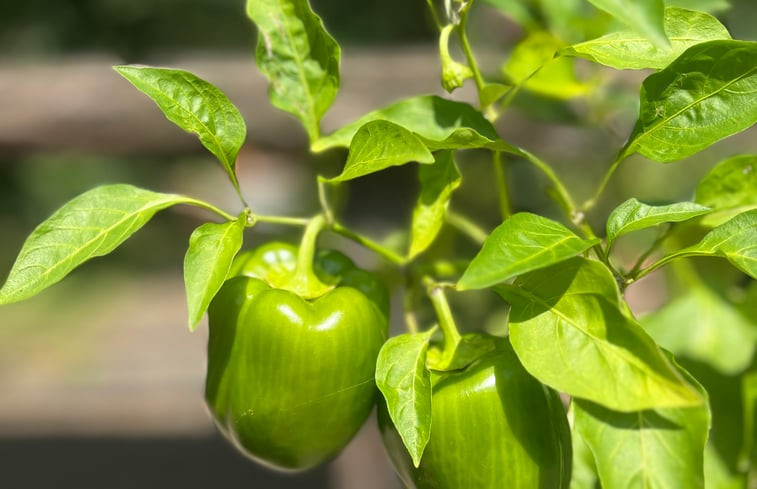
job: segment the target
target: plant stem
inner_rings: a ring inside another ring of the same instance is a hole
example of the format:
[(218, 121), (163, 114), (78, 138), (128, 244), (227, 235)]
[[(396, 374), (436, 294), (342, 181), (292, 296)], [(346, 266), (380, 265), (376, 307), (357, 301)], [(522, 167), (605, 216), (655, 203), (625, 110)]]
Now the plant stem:
[(493, 164), (499, 200), (500, 214), (503, 221), (510, 216), (512, 212), (507, 182), (507, 178), (501, 151), (495, 151), (492, 153), (493, 159)]
[(443, 287), (427, 277), (423, 280), (427, 288), (427, 292), (435, 311), (439, 325), (444, 337), (444, 345), (442, 353), (442, 358), (447, 359), (451, 359), (454, 354), (457, 347), (461, 340), (461, 337), (453, 318), (452, 313), (446, 298)]
[(406, 274), (405, 285), (405, 289), (403, 297), (403, 305), (405, 322), (409, 333), (416, 333), (420, 330), (415, 312), (414, 294), (415, 288), (410, 285), (410, 281)]
[(292, 226), (307, 226), (311, 220), (307, 218), (292, 217), (284, 216), (266, 216), (251, 214), (250, 219), (253, 224), (259, 222)]
[(570, 221), (578, 225), (583, 222), (583, 214), (579, 212), (570, 194), (550, 166), (534, 155), (526, 150), (520, 149), (518, 154), (542, 171), (542, 172), (553, 185), (558, 199), (558, 203), (566, 214)]
[(433, 4), (433, 0), (426, 0), (426, 2), (428, 6), (432, 16), (432, 18), (437, 29), (441, 31), (443, 27), (436, 10)]
[(647, 250), (641, 255), (640, 255), (631, 269), (627, 274), (632, 277), (636, 275), (642, 267), (647, 258), (657, 249), (667, 236), (667, 232), (661, 232), (655, 240)]
[(194, 198), (186, 197), (184, 203), (205, 209), (211, 211), (229, 221), (234, 221), (239, 217), (234, 216), (211, 204)]
[(317, 179), (318, 196), (320, 205), (321, 207), (327, 222), (331, 224), (334, 220), (333, 213), (327, 198), (326, 193), (326, 186), (328, 182), (321, 176), (319, 175)]
[(466, 30), (468, 13), (466, 12), (461, 13), (460, 22), (458, 28), (456, 29), (458, 33), (463, 51), (466, 57), (468, 65), (472, 72), (479, 96), (479, 100), (482, 91), (485, 85), (485, 82), (482, 76), (476, 60), (469, 42), (467, 36)]
[(451, 225), (456, 228), (472, 240), (478, 244), (482, 244), (488, 236), (488, 233), (479, 226), (466, 217), (453, 211), (448, 210), (445, 216), (446, 221)]
[(321, 214), (311, 218), (307, 225), (298, 250), (296, 265), (294, 273), (291, 279), (284, 288), (292, 291), (304, 298), (309, 299), (314, 299), (328, 292), (332, 287), (325, 284), (317, 277), (313, 270), (313, 264), (317, 246), (317, 240), (320, 233), (326, 225), (325, 217)]
[(393, 251), (373, 241), (346, 228), (338, 222), (331, 222), (329, 229), (332, 231), (360, 244), (365, 247), (375, 252), (387, 260), (397, 265), (402, 266), (407, 263), (407, 259)]
[(626, 282), (628, 286), (633, 282), (637, 281), (645, 276), (672, 261), (680, 258), (696, 256), (711, 256), (711, 254), (699, 251), (689, 251), (684, 249), (664, 256), (646, 268), (639, 270), (636, 274), (630, 275)]
[(621, 152), (617, 157), (605, 174), (595, 194), (582, 205), (582, 211), (586, 212), (593, 208), (604, 191), (610, 180), (619, 166), (626, 156), (626, 152)]

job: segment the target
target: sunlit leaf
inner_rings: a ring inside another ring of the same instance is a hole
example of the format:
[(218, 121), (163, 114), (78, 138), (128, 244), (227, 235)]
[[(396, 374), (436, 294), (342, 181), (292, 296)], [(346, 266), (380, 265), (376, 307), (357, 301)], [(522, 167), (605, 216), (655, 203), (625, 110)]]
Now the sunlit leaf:
[(710, 208), (691, 202), (682, 202), (659, 206), (651, 206), (640, 202), (634, 197), (621, 204), (612, 211), (607, 220), (606, 230), (608, 247), (618, 236), (634, 231), (644, 229), (668, 222), (681, 222), (710, 212)]
[(700, 242), (682, 251), (683, 254), (700, 255), (721, 256), (725, 258), (736, 267), (753, 278), (757, 278), (757, 208), (740, 214), (709, 232)]
[(539, 380), (559, 391), (589, 400), (615, 410), (625, 412), (656, 408), (700, 405), (703, 401), (701, 395), (687, 383), (662, 353), (660, 349), (631, 316), (620, 297), (614, 277), (602, 263), (581, 258), (574, 259), (519, 277), (513, 285), (500, 285), (494, 289), (511, 305), (509, 330), (511, 342), (525, 368)]
[(100, 186), (76, 197), (64, 205), (34, 230), (26, 240), (0, 292), (0, 304), (15, 302), (31, 297), (59, 281), (78, 266), (92, 258), (108, 254), (150, 220), (156, 212), (176, 204), (190, 203), (191, 199), (178, 195), (157, 193), (122, 184)]
[(437, 153), (435, 164), (429, 165), (419, 165), (420, 194), (413, 211), (411, 231), (411, 242), (408, 256), (412, 258), (425, 250), (434, 240), (444, 224), (447, 207), (453, 191), (461, 184), (461, 176), (453, 159), (452, 152), (446, 151)]
[(184, 278), (187, 297), (189, 325), (190, 330), (194, 330), (207, 309), (211, 301), (222, 285), (230, 269), (234, 257), (241, 247), (245, 223), (243, 214), (239, 219), (219, 224), (213, 223), (206, 223), (197, 228), (190, 237), (189, 246), (184, 261)]
[(172, 69), (134, 66), (115, 66), (115, 70), (156, 103), (168, 119), (185, 131), (197, 134), (203, 146), (215, 155), (236, 185), (235, 164), (238, 153), (246, 138), (246, 125), (239, 111), (221, 91), (211, 84), (186, 71)]
[(366, 175), (394, 166), (402, 165), (410, 162), (433, 163), (434, 157), (423, 142), (416, 136), (406, 129), (396, 124), (382, 120), (375, 120), (367, 123), (358, 130), (351, 142), (349, 155), (342, 173), (327, 181), (334, 182), (342, 182)]
[(700, 43), (689, 48), (665, 69), (648, 77), (642, 84), (640, 114), (632, 134), (623, 151), (624, 156), (637, 152), (650, 159), (661, 162), (672, 162), (694, 154), (708, 147), (719, 140), (750, 127), (757, 121), (757, 42), (723, 40)]
[(545, 267), (576, 256), (599, 242), (598, 240), (586, 240), (579, 237), (563, 225), (544, 217), (528, 213), (517, 213), (506, 220), (491, 233), (460, 279), (457, 285), (460, 290), (486, 288), (532, 270)]
[[(582, 399), (575, 399), (573, 405), (575, 429), (589, 446), (596, 458), (599, 477), (603, 487), (622, 489), (646, 488), (651, 489), (667, 489), (675, 487), (695, 489), (704, 489), (704, 450), (710, 426), (710, 413), (706, 402), (698, 406), (624, 412), (614, 411)], [(696, 386), (701, 396), (706, 397), (706, 392), (691, 376), (682, 372), (690, 384)]]
[(270, 80), (269, 97), (273, 105), (296, 116), (303, 123), (312, 143), (320, 136), (319, 124), (322, 117), (328, 110), (336, 96), (340, 84), (339, 65), (341, 52), (339, 46), (325, 29), (321, 20), (311, 9), (307, 0), (247, 0), (247, 14), (258, 28), (258, 40), (255, 53), (257, 65), (265, 76)]
[(389, 339), (380, 350), (376, 367), (376, 384), (383, 395), (391, 418), (417, 468), (430, 435), (431, 423), (431, 401), (432, 391), (430, 374), (425, 365), (426, 354), (432, 330), (426, 333), (398, 335)]
[(560, 50), (561, 54), (585, 58), (598, 63), (618, 69), (643, 69), (648, 68), (663, 69), (688, 48), (702, 42), (721, 39), (731, 39), (728, 31), (716, 18), (706, 13), (676, 8), (667, 8), (665, 12), (664, 27), (670, 42), (670, 46), (658, 46), (634, 30), (614, 32), (601, 37), (569, 46)]
[(312, 146), (313, 151), (321, 151), (336, 147), (349, 147), (354, 136), (366, 123), (377, 120), (384, 120), (396, 124), (417, 135), (431, 150), (485, 147), (496, 150), (508, 151), (514, 149), (502, 141), (491, 123), (478, 111), (467, 103), (448, 100), (437, 96), (419, 96), (400, 101), (384, 108), (369, 113), (359, 119), (316, 141)]

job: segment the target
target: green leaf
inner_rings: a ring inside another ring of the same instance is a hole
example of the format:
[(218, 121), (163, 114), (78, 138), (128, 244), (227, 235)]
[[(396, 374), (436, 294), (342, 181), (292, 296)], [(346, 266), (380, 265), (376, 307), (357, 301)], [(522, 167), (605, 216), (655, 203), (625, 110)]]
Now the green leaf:
[(454, 161), (451, 150), (437, 153), (435, 163), (431, 165), (419, 165), (419, 171), (420, 187), (421, 191), (413, 211), (411, 231), (411, 241), (408, 255), (411, 259), (424, 251), (434, 240), (444, 224), (448, 204), (453, 192), (461, 184), (461, 176)]
[(156, 212), (179, 203), (192, 203), (191, 199), (177, 195), (157, 193), (122, 184), (100, 186), (76, 197), (64, 205), (32, 232), (25, 242), (0, 292), (0, 304), (16, 302), (30, 297), (61, 280), (76, 267), (92, 258), (108, 254), (150, 220)]
[[(596, 465), (593, 454), (586, 443), (577, 431), (574, 429), (571, 435), (573, 457), (570, 489), (596, 489), (599, 482)], [(575, 409), (575, 403), (571, 403), (571, 412), (569, 416), (571, 420), (574, 419), (573, 412)]]
[(115, 70), (156, 103), (168, 119), (185, 131), (197, 134), (203, 146), (216, 156), (236, 186), (235, 164), (238, 153), (246, 138), (246, 126), (241, 114), (224, 93), (211, 84), (186, 71), (172, 69), (131, 66), (115, 66)]
[(655, 408), (700, 405), (703, 401), (702, 396), (687, 383), (664, 356), (659, 348), (630, 315), (627, 307), (621, 300), (614, 277), (602, 263), (581, 258), (575, 258), (563, 263), (522, 276), (512, 285), (500, 285), (494, 289), (511, 305), (509, 326), (511, 342), (522, 364), (536, 378), (557, 390), (601, 404), (608, 408), (624, 412)]
[(735, 156), (720, 162), (706, 175), (702, 178), (696, 188), (695, 201), (700, 204), (716, 209), (715, 215), (708, 216), (702, 221), (702, 225), (716, 226), (744, 211), (757, 208), (757, 154)]
[(657, 46), (666, 48), (669, 44), (664, 27), (664, 0), (637, 0), (630, 2), (623, 0), (589, 0), (592, 4), (616, 18), (648, 39)]
[(561, 224), (541, 216), (529, 213), (518, 213), (513, 215), (492, 231), (479, 252), (470, 264), (457, 284), (459, 290), (486, 288), (524, 273), (541, 268), (572, 258), (598, 243), (597, 239), (583, 240)]
[(205, 223), (198, 227), (190, 236), (189, 245), (184, 261), (184, 279), (187, 296), (189, 325), (190, 331), (194, 330), (207, 309), (211, 301), (222, 285), (228, 274), (234, 257), (241, 248), (246, 217), (242, 215), (236, 220), (219, 224), (213, 223)]
[(559, 99), (569, 99), (586, 94), (589, 90), (590, 86), (578, 80), (575, 75), (573, 62), (570, 58), (559, 57), (555, 58), (555, 54), (564, 44), (550, 32), (538, 31), (530, 34), (515, 46), (508, 60), (502, 68), (503, 75), (513, 84), (538, 94)]
[(359, 129), (352, 140), (347, 161), (341, 174), (325, 181), (334, 182), (342, 182), (373, 173), (394, 166), (403, 165), (410, 162), (433, 163), (434, 157), (423, 142), (416, 136), (405, 128), (391, 122), (380, 120), (376, 120), (367, 123)]
[[(575, 430), (589, 446), (596, 459), (599, 476), (603, 487), (618, 489), (644, 488), (649, 489), (666, 489), (673, 488), (704, 489), (704, 451), (710, 425), (710, 413), (706, 402), (698, 406), (624, 412), (617, 412), (586, 400), (576, 399), (573, 406)], [(695, 385), (701, 396), (706, 398), (706, 393), (691, 376), (683, 373), (690, 384)]]
[(678, 356), (683, 356), (707, 363), (722, 373), (732, 375), (742, 371), (750, 364), (757, 339), (757, 318), (751, 318), (739, 311), (736, 306), (704, 283), (696, 276), (687, 275), (685, 292), (658, 310), (641, 318), (641, 323), (649, 334), (662, 346)]
[(312, 150), (317, 152), (336, 147), (349, 147), (351, 141), (360, 128), (368, 122), (378, 120), (384, 120), (401, 126), (420, 137), (426, 142), (437, 142), (437, 145), (429, 144), (429, 149), (456, 149), (464, 143), (471, 145), (465, 147), (479, 147), (501, 141), (492, 124), (478, 111), (468, 104), (427, 95), (402, 100), (382, 109), (376, 110), (345, 126), (313, 143)]
[(731, 38), (726, 28), (714, 17), (706, 13), (676, 8), (665, 8), (664, 27), (670, 42), (669, 47), (659, 47), (632, 30), (614, 32), (601, 37), (564, 48), (559, 52), (564, 55), (575, 56), (618, 69), (644, 69), (648, 68), (663, 69), (688, 48), (699, 43), (714, 40)]
[(623, 157), (635, 152), (658, 162), (672, 162), (692, 155), (708, 147), (717, 141), (750, 127), (757, 121), (757, 42), (722, 40), (702, 43), (690, 47), (665, 69), (648, 77), (643, 83), (641, 93), (640, 115), (632, 134), (622, 153)]
[(383, 346), (379, 353), (376, 368), (376, 383), (385, 398), (390, 416), (412, 458), (414, 465), (418, 466), (430, 435), (431, 423), (431, 399), (432, 391), (430, 374), (425, 365), (426, 354), (432, 329), (425, 333), (399, 335), (389, 339)]
[(684, 256), (689, 255), (722, 256), (737, 268), (752, 277), (757, 279), (757, 208), (740, 214), (706, 234), (700, 242), (677, 253)]
[(651, 206), (640, 202), (634, 197), (621, 204), (612, 211), (608, 218), (606, 228), (608, 248), (617, 237), (630, 232), (656, 226), (668, 222), (680, 222), (711, 212), (710, 208), (691, 202), (683, 202), (659, 206)]
[(311, 9), (307, 0), (247, 0), (247, 13), (258, 29), (258, 40), (256, 48), (256, 62), (262, 73), (270, 80), (269, 97), (274, 106), (296, 116), (303, 124), (312, 143), (320, 137), (319, 122), (335, 99), (340, 83), (339, 67), (340, 57), (340, 47), (325, 29), (321, 20)]

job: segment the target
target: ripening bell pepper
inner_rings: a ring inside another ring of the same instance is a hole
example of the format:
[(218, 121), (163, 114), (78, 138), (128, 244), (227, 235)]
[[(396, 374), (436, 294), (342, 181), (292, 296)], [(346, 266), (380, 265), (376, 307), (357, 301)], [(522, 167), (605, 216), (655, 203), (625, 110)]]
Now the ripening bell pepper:
[[(375, 362), (379, 351), (388, 334), (388, 293), (376, 276), (356, 267), (350, 259), (336, 251), (305, 254), (305, 264), (297, 247), (282, 243), (269, 243), (259, 248), (242, 253), (235, 260), (227, 280), (210, 305), (206, 401), (221, 431), (248, 456), (271, 467), (287, 470), (307, 469), (332, 458), (348, 443), (365, 421), (374, 406), (377, 390), (374, 382)], [(298, 267), (311, 273), (306, 288), (298, 273)]]
[(432, 417), (430, 437), (418, 467), (414, 467), (383, 401), (379, 406), (378, 420), (386, 450), (400, 478), (407, 489), (458, 489), (462, 488), (493, 489), (500, 488), (567, 489), (570, 483), (572, 458), (570, 434), (566, 415), (558, 395), (535, 379), (523, 368), (506, 338), (496, 338), (496, 349), (485, 354), (463, 369), (432, 374)]

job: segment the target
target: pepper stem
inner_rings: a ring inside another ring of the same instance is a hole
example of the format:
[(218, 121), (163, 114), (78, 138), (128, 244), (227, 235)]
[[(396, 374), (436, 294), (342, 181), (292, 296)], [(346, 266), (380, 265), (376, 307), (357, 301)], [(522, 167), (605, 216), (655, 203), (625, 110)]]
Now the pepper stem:
[(318, 237), (320, 233), (326, 226), (326, 219), (321, 213), (315, 217), (311, 218), (307, 225), (299, 248), (295, 270), (290, 280), (282, 287), (293, 292), (305, 299), (314, 299), (321, 296), (333, 288), (332, 286), (325, 284), (318, 278), (313, 269), (313, 265), (317, 242)]
[(461, 336), (454, 321), (450, 307), (444, 292), (443, 287), (429, 279), (423, 281), (426, 283), (429, 297), (436, 313), (439, 325), (444, 337), (444, 344), (441, 357), (442, 363), (447, 364), (453, 357), (461, 340)]

